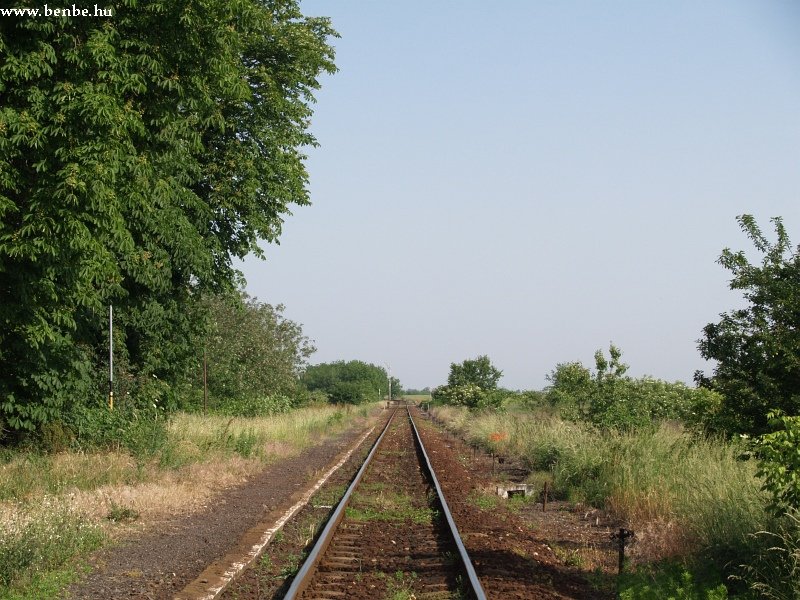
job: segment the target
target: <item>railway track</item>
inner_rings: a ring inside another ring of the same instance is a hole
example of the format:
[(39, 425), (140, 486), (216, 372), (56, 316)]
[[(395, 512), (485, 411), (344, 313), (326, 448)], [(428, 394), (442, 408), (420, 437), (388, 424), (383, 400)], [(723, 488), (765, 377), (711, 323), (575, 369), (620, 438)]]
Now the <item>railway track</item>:
[(407, 406), (397, 409), (337, 507), (286, 594), (287, 600), (380, 598), (405, 593), (419, 600), (472, 599), (482, 600), (486, 597), (462, 542)]

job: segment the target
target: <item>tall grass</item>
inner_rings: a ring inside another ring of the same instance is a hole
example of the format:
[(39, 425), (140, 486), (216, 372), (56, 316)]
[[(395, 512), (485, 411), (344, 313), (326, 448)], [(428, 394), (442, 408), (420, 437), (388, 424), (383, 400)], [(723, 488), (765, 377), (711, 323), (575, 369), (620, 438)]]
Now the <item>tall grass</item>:
[(606, 509), (637, 532), (639, 560), (653, 560), (701, 552), (720, 569), (729, 571), (750, 559), (751, 534), (764, 529), (768, 519), (764, 509), (766, 499), (755, 476), (755, 465), (738, 459), (744, 449), (738, 443), (700, 437), (672, 424), (662, 424), (658, 429), (624, 433), (595, 430), (588, 424), (563, 421), (553, 415), (524, 412), (477, 414), (451, 407), (434, 409), (435, 416), (458, 430), (469, 440), (497, 452), (517, 457), (533, 471), (548, 471), (557, 494)]
[(744, 565), (743, 578), (760, 598), (766, 598), (774, 600), (800, 600), (800, 510), (791, 510), (775, 524), (772, 531), (761, 531), (751, 537), (761, 549), (748, 564)]
[(336, 433), (350, 422), (349, 416), (366, 416), (367, 408), (342, 408), (327, 405), (300, 409), (290, 412), (268, 417), (223, 417), (216, 415), (206, 416), (182, 413), (176, 416), (170, 424), (169, 431), (171, 441), (177, 447), (176, 454), (192, 457), (207, 456), (209, 452), (233, 451), (247, 458), (253, 456), (268, 458), (277, 443), (296, 451), (308, 446), (323, 433)]
[(161, 472), (179, 469), (192, 464), (221, 460), (236, 455), (246, 459), (265, 460), (294, 453), (309, 445), (323, 434), (334, 434), (350, 424), (352, 417), (365, 415), (368, 408), (350, 409), (327, 406), (314, 406), (271, 417), (236, 418), (179, 413), (169, 423), (165, 440), (156, 453), (149, 452), (139, 455), (123, 451), (69, 451), (51, 454), (29, 451), (7, 454), (0, 468), (0, 501), (20, 500), (34, 496), (55, 495), (74, 490), (91, 490), (110, 485), (133, 485), (154, 479)]

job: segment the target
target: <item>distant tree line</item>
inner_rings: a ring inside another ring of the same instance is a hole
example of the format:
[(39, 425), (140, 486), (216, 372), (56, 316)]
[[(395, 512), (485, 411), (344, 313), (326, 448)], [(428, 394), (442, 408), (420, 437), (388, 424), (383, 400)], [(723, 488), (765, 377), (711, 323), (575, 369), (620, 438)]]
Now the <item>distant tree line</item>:
[[(323, 392), (331, 402), (342, 404), (359, 404), (381, 399), (389, 396), (389, 375), (385, 369), (376, 365), (356, 360), (347, 361), (339, 361), (314, 365), (307, 368), (301, 379), (302, 384), (311, 392)], [(391, 377), (391, 399), (398, 399), (404, 394), (399, 379)]]

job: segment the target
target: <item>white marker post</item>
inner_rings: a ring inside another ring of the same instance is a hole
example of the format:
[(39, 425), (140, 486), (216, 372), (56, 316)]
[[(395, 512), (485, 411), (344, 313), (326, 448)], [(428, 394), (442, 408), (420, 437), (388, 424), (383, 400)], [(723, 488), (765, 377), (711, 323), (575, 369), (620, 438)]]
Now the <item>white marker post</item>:
[(113, 383), (113, 305), (109, 304), (109, 309), (109, 395), (108, 400), (109, 406), (109, 410), (113, 411), (114, 398)]

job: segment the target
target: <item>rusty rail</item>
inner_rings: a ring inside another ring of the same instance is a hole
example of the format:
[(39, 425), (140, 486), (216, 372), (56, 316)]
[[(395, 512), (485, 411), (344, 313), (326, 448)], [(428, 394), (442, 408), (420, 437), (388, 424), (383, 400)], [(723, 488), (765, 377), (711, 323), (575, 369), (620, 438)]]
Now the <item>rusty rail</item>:
[[(394, 420), (396, 412), (389, 421), (339, 503), (306, 560), (295, 577), (285, 596), (285, 600), (297, 600), (309, 586), (313, 577), (343, 518), (350, 498), (362, 479), (365, 472), (372, 461), (386, 433)], [(459, 533), (446, 500), (409, 409), (406, 406), (406, 411), (417, 448), (423, 459), (422, 463), (428, 480), (432, 483), (447, 523), (449, 533), (455, 543), (463, 569), (467, 576), (468, 593), (477, 600), (485, 600), (486, 596)]]

